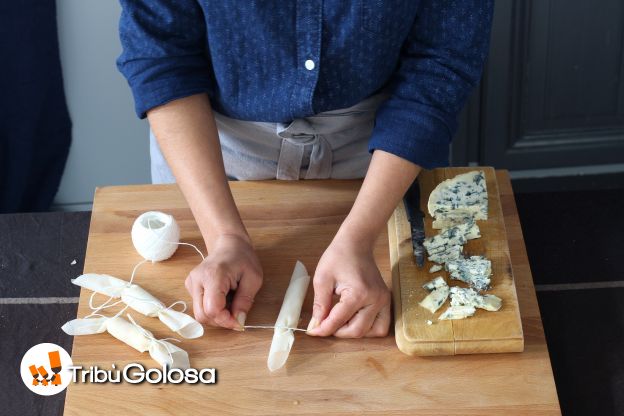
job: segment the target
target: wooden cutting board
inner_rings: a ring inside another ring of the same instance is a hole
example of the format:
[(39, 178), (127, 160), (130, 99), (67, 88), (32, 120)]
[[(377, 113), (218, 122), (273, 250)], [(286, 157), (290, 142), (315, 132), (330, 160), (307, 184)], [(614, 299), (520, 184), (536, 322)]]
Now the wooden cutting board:
[(433, 219), (428, 212), (427, 205), (430, 193), (438, 184), (461, 173), (477, 170), (484, 170), (488, 192), (488, 220), (477, 222), (483, 237), (466, 242), (463, 255), (483, 255), (492, 261), (491, 290), (486, 292), (502, 298), (503, 306), (498, 312), (491, 312), (478, 309), (474, 316), (460, 320), (438, 320), (439, 315), (449, 306), (449, 300), (434, 314), (418, 304), (428, 293), (422, 286), (437, 276), (442, 276), (450, 286), (469, 287), (462, 282), (452, 280), (445, 270), (429, 274), (429, 270), (435, 263), (426, 260), (423, 267), (418, 267), (413, 254), (410, 226), (404, 205), (400, 203), (391, 219), (388, 226), (393, 282), (393, 292), (395, 319), (395, 335), (398, 348), (406, 354), (424, 356), (486, 353), (519, 352), (524, 349), (524, 342), (521, 319), (511, 263), (496, 173), (492, 167), (473, 167), (469, 168), (445, 168), (422, 172), (419, 177), (421, 211), (426, 214), (424, 223), (426, 238), (435, 235), (440, 231), (432, 228)]
[[(408, 357), (397, 349), (394, 338), (347, 340), (311, 337), (298, 333), (289, 359), (284, 369), (272, 374), (265, 368), (272, 332), (264, 330), (250, 330), (244, 333), (207, 328), (204, 338), (185, 340), (179, 345), (189, 353), (191, 365), (197, 368), (217, 368), (217, 385), (127, 384), (72, 384), (68, 387), (64, 415), (164, 415), (168, 414), (271, 415), (401, 414), (406, 415), (559, 414), (557, 397), (539, 313), (510, 186), (505, 173), (500, 173), (505, 181), (506, 220), (512, 228), (512, 255), (527, 342), (525, 353), (442, 357)], [(312, 274), (321, 255), (351, 207), (360, 185), (360, 181), (321, 181), (267, 182), (233, 182), (230, 186), (244, 221), (252, 237), (263, 267), (265, 280), (248, 320), (251, 325), (275, 322), (296, 259), (302, 260)], [(132, 246), (130, 229), (135, 217), (148, 210), (160, 210), (173, 214), (181, 226), (182, 240), (204, 247), (188, 206), (176, 186), (126, 186), (101, 188), (96, 191), (85, 263), (85, 272), (107, 273), (126, 279), (140, 258)], [(135, 281), (168, 304), (178, 300), (191, 301), (182, 281), (200, 259), (191, 247), (181, 247), (170, 260), (140, 268)], [(113, 362), (119, 368), (131, 362), (141, 362), (147, 367), (158, 366), (151, 359), (106, 334), (74, 337), (72, 356), (74, 364), (110, 369)], [(387, 236), (384, 231), (377, 244), (374, 252), (382, 275), (390, 285), (391, 278)], [(156, 319), (132, 313), (134, 318), (158, 337), (175, 336)], [(313, 295), (311, 286), (303, 308), (301, 326), (306, 326), (311, 315)], [(82, 290), (77, 316), (87, 315), (90, 291)]]

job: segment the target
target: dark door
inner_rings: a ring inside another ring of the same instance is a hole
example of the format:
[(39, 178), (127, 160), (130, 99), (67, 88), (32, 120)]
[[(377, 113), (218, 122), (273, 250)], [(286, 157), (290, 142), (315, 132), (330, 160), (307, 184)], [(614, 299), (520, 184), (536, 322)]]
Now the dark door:
[(461, 126), (453, 146), (453, 164), (477, 163), (515, 170), (624, 163), (624, 0), (603, 0), (596, 2), (585, 0), (497, 0), (495, 10), (490, 53), (481, 84), (471, 99), (461, 118)]

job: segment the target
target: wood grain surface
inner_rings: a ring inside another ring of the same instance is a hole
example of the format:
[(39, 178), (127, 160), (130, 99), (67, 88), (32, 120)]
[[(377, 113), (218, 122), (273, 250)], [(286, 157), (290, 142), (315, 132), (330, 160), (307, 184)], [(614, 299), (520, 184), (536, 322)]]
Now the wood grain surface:
[[(348, 340), (310, 337), (298, 332), (289, 360), (283, 369), (271, 375), (265, 365), (272, 334), (266, 330), (249, 330), (243, 333), (208, 328), (204, 337), (194, 340), (185, 340), (179, 345), (189, 352), (192, 367), (218, 369), (218, 381), (216, 385), (130, 384), (100, 384), (76, 383), (69, 386), (65, 406), (65, 415), (162, 415), (169, 414), (270, 415), (401, 414), (406, 415), (559, 414), (557, 396), (530, 272), (509, 181), (504, 173), (499, 173), (499, 181), (526, 343), (524, 352), (519, 354), (490, 354), (432, 357), (409, 357), (399, 351), (393, 338)], [(261, 259), (266, 279), (248, 319), (249, 324), (274, 323), (296, 259), (302, 260), (311, 273), (353, 202), (360, 185), (358, 181), (267, 182), (232, 182), (231, 189)], [(133, 267), (140, 259), (131, 243), (130, 230), (133, 220), (146, 210), (161, 210), (174, 215), (182, 228), (182, 240), (204, 247), (188, 206), (175, 186), (128, 186), (100, 188), (96, 192), (84, 272), (108, 273), (127, 280)], [(190, 247), (180, 247), (171, 259), (161, 263), (147, 264), (139, 270), (136, 282), (168, 304), (178, 300), (191, 301), (182, 283), (186, 275), (199, 262), (199, 256)], [(75, 337), (72, 354), (74, 364), (110, 369), (113, 362), (118, 369), (131, 362), (140, 362), (149, 367), (158, 367), (146, 354), (142, 354), (106, 334)], [(389, 284), (391, 280), (387, 236), (384, 232), (377, 243), (375, 255), (382, 274)], [(158, 337), (175, 336), (156, 319), (132, 313), (134, 318)], [(300, 325), (305, 327), (310, 317), (313, 295), (311, 289), (304, 304)], [(82, 290), (77, 316), (87, 315), (89, 291)]]
[[(477, 221), (482, 237), (468, 241), (463, 250), (464, 256), (483, 255), (492, 261), (492, 289), (486, 292), (502, 298), (503, 306), (498, 312), (491, 312), (478, 309), (474, 316), (465, 319), (439, 321), (438, 317), (449, 307), (448, 301), (434, 314), (418, 304), (429, 294), (422, 286), (437, 276), (442, 276), (450, 286), (469, 287), (465, 283), (450, 279), (448, 272), (444, 270), (429, 274), (429, 270), (435, 263), (426, 260), (423, 267), (417, 267), (413, 253), (410, 226), (403, 203), (398, 206), (389, 224), (390, 255), (393, 278), (393, 294), (395, 318), (395, 332), (397, 344), (400, 350), (409, 355), (444, 355), (513, 352), (521, 352), (524, 347), (521, 321), (497, 181), (494, 169), (487, 167), (443, 168), (423, 172), (419, 177), (421, 192), (421, 209), (426, 215), (424, 222), (427, 238), (440, 232), (432, 227), (433, 218), (428, 214), (427, 206), (429, 195), (438, 184), (459, 174), (476, 170), (484, 170), (488, 192), (488, 221)], [(428, 325), (426, 321), (431, 321), (434, 325)]]

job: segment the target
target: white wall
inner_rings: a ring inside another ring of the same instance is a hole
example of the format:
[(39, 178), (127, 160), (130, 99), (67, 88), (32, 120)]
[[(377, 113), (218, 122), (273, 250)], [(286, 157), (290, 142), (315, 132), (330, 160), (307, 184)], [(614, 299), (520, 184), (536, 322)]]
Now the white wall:
[(73, 125), (73, 141), (65, 172), (55, 202), (55, 208), (63, 210), (90, 210), (95, 186), (122, 184), (150, 183), (148, 126), (146, 122), (138, 120), (134, 112), (130, 90), (125, 80), (117, 70), (115, 62), (121, 50), (118, 34), (118, 21), (121, 9), (117, 0), (57, 0), (60, 52), (68, 105)]

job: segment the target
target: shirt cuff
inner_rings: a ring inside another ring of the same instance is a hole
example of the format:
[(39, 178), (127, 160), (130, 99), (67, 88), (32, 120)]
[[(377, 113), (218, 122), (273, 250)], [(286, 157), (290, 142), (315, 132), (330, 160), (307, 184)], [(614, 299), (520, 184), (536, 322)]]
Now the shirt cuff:
[(211, 93), (213, 84), (208, 74), (204, 60), (193, 57), (176, 57), (176, 60), (164, 59), (143, 59), (125, 62), (119, 65), (120, 70), (127, 78), (134, 98), (136, 115), (141, 119), (145, 118), (148, 110), (174, 100), (201, 93)]
[(378, 109), (376, 116), (376, 123), (369, 144), (369, 151), (382, 150), (400, 157), (420, 166), (425, 169), (430, 169), (449, 166), (449, 146), (457, 124), (456, 120), (448, 120), (429, 107), (404, 100), (397, 100), (391, 98)]

